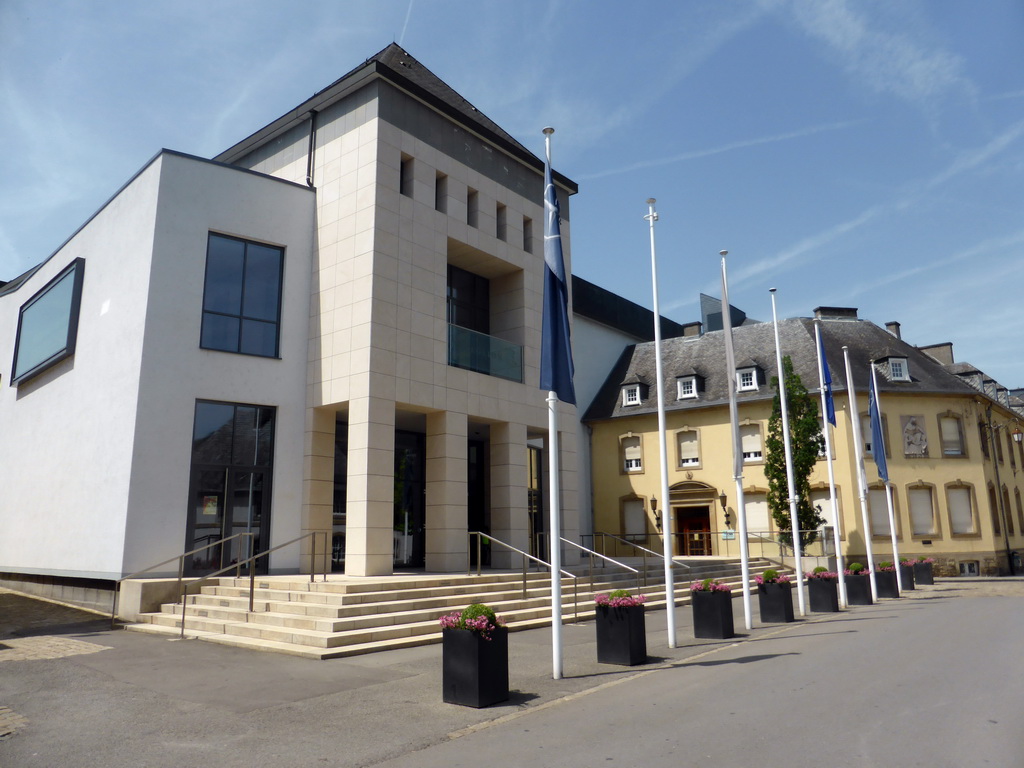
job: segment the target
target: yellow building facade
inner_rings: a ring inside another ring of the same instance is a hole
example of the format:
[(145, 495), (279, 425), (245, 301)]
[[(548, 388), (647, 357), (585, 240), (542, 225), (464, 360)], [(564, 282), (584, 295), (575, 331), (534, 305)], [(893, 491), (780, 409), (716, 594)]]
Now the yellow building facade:
[[(899, 558), (933, 558), (939, 575), (987, 575), (1021, 570), (1014, 554), (1024, 551), (1024, 446), (1019, 441), (1024, 422), (1008, 393), (971, 366), (953, 363), (949, 345), (919, 349), (901, 341), (897, 326), (888, 330), (856, 317), (856, 310), (819, 308), (816, 312), (831, 373), (837, 422), (830, 436), (842, 553), (848, 562), (893, 561), (886, 489), (874, 463), (868, 414), (868, 383), (873, 365), (877, 379)], [(660, 499), (661, 476), (653, 343), (628, 348), (585, 416), (593, 444), (593, 496), (595, 543), (606, 550), (627, 555), (630, 541), (662, 552), (666, 515), (670, 517), (675, 556), (739, 556), (739, 521), (723, 338), (722, 331), (663, 341), (668, 499)], [(740, 440), (743, 457), (742, 485), (750, 555), (788, 561), (767, 504), (764, 452), (774, 391), (769, 383), (776, 373), (772, 324), (753, 324), (735, 329)], [(798, 318), (780, 322), (781, 347), (813, 397), (820, 399), (814, 319)], [(822, 454), (810, 478), (812, 500), (828, 522), (807, 552), (821, 563), (834, 553), (828, 462)], [(866, 494), (861, 494), (851, 414), (857, 413), (865, 455)], [(849, 355), (855, 402), (847, 392), (844, 353)]]

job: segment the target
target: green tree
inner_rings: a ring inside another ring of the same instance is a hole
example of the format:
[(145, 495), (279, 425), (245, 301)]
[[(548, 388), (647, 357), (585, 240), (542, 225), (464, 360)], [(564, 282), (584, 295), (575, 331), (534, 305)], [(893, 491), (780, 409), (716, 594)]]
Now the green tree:
[[(795, 492), (798, 499), (797, 518), (800, 531), (801, 552), (817, 539), (817, 529), (826, 522), (820, 513), (820, 509), (811, 504), (809, 477), (824, 448), (824, 440), (819, 423), (819, 409), (814, 399), (810, 396), (799, 375), (794, 372), (791, 360), (787, 355), (783, 360), (783, 374), (785, 378)], [(779, 382), (777, 376), (772, 378), (771, 385), (775, 391), (771, 416), (769, 421), (764, 470), (769, 487), (768, 505), (783, 542), (792, 544), (791, 521)]]

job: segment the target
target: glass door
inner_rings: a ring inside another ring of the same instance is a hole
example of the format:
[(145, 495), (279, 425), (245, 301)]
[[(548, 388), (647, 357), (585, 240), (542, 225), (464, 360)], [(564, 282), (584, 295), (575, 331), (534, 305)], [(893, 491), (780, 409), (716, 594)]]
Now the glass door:
[[(270, 486), (275, 410), (267, 407), (200, 401), (196, 405), (193, 440), (190, 504), (185, 546), (187, 552), (237, 534), (252, 533), (251, 541), (244, 537), (210, 547), (191, 556), (185, 564), (189, 575), (209, 573), (242, 561), (269, 548)], [(256, 572), (265, 574), (269, 566), (268, 557), (257, 561)]]

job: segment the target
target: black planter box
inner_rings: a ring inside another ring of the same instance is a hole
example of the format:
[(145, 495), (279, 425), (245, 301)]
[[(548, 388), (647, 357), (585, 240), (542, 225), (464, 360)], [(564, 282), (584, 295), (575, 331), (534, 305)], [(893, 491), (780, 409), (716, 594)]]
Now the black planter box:
[(730, 592), (701, 590), (691, 592), (691, 601), (693, 613), (693, 629), (695, 638), (706, 638), (726, 639), (734, 637), (734, 625), (732, 601)]
[(815, 612), (839, 612), (838, 583), (837, 579), (808, 578), (807, 582), (810, 600), (810, 611)]
[(933, 563), (914, 563), (913, 568), (914, 576), (916, 584), (923, 585), (934, 585), (933, 570)]
[(914, 567), (911, 565), (900, 565), (900, 578), (902, 582), (903, 591), (910, 590), (915, 590), (915, 576)]
[(848, 605), (873, 605), (874, 602), (872, 597), (870, 581), (870, 575), (866, 574), (856, 574), (858, 575), (847, 574), (844, 579), (846, 587)]
[(595, 613), (595, 619), (598, 662), (602, 663), (632, 666), (645, 663), (647, 659), (644, 606), (614, 607), (597, 605)]
[(794, 621), (794, 614), (792, 598), (792, 585), (788, 582), (781, 583), (773, 582), (758, 585), (758, 590), (760, 618), (763, 623), (782, 623)]
[(508, 667), (508, 632), (506, 628), (498, 628), (491, 632), (491, 640), (485, 639), (478, 633), (469, 630), (444, 628), (442, 632), (443, 636), (443, 702), (478, 708), (505, 701), (509, 698)]
[(873, 605), (874, 602), (872, 597), (870, 579), (870, 575), (866, 574), (860, 574), (856, 575), (846, 574), (845, 579), (848, 605)]
[(876, 571), (876, 585), (879, 598), (900, 598), (898, 587), (897, 578), (895, 570), (890, 571)]

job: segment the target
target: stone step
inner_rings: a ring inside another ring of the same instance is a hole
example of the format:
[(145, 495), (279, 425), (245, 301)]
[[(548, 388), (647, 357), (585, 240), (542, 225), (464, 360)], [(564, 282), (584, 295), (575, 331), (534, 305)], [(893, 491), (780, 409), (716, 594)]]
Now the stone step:
[[(504, 618), (511, 630), (550, 626), (550, 576), (545, 572), (527, 573), (527, 598), (522, 597), (522, 573), (490, 573), (477, 577), (443, 575), (411, 579), (340, 583), (262, 577), (255, 580), (254, 613), (248, 613), (248, 578), (222, 579), (187, 599), (185, 636), (226, 644), (318, 658), (329, 658), (440, 641), (438, 617), (473, 602), (485, 602)], [(617, 568), (595, 573), (593, 588), (589, 576), (579, 579), (577, 596), (571, 579), (562, 579), (563, 618), (567, 622), (594, 617), (593, 594), (619, 588), (636, 589), (636, 575)], [(731, 584), (737, 597), (742, 579), (738, 562), (710, 561), (676, 573), (675, 604), (684, 606), (690, 602), (689, 583), (706, 578), (718, 578)], [(181, 603), (164, 605), (160, 613), (147, 614), (131, 629), (171, 635), (181, 634)], [(650, 611), (665, 607), (663, 569), (648, 569), (648, 584), (642, 588)], [(767, 561), (752, 561), (750, 571), (754, 575), (773, 565)], [(397, 583), (410, 585), (410, 589), (394, 589)]]

